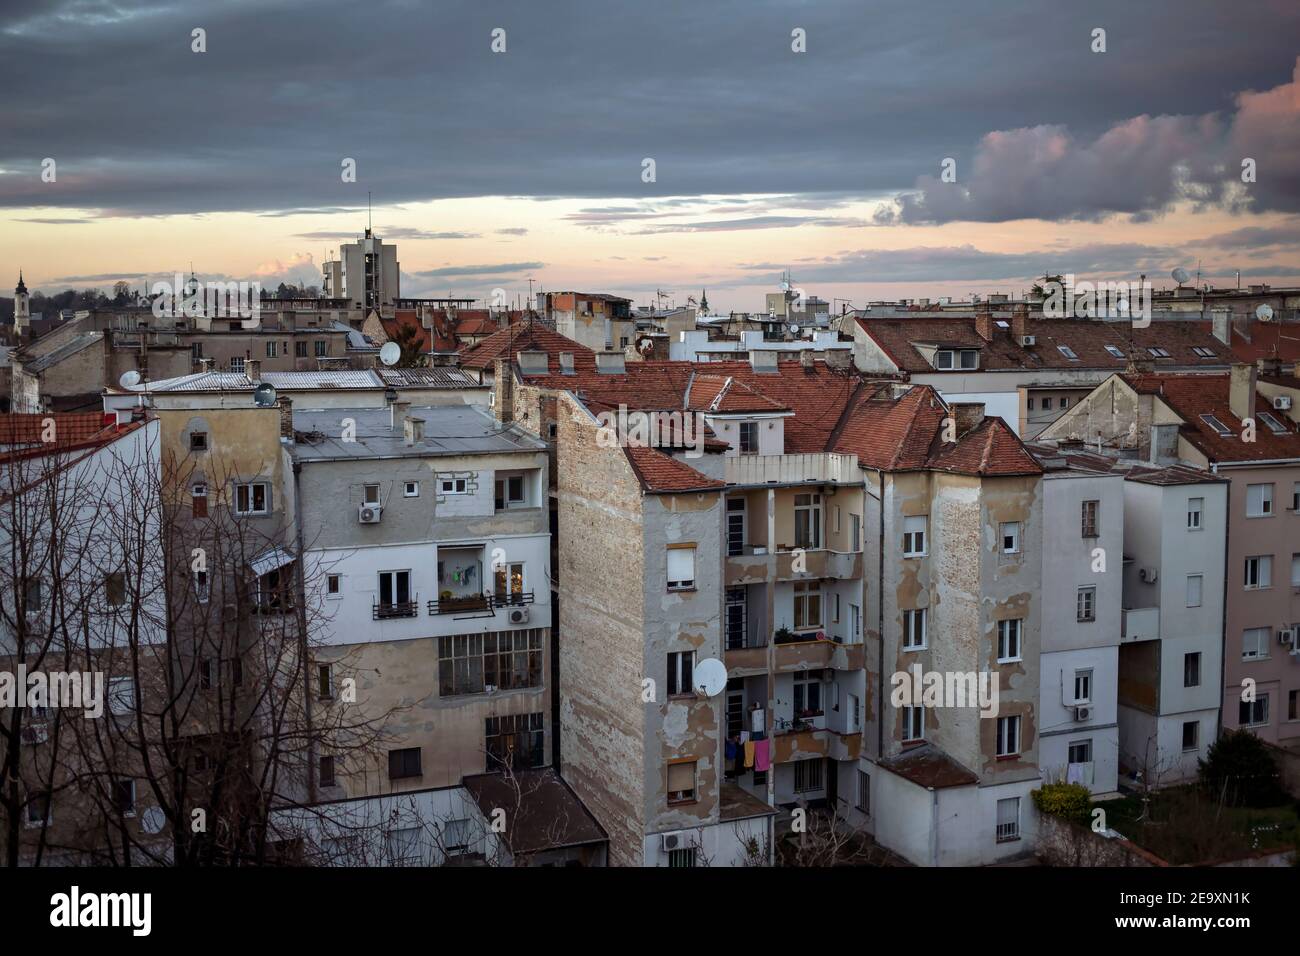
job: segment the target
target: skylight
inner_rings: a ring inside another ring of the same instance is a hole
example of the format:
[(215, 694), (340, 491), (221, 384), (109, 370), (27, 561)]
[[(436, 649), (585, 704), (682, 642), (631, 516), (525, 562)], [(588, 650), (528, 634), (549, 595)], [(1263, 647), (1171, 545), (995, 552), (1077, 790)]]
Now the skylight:
[(1281, 422), (1270, 413), (1266, 411), (1261, 411), (1257, 413), (1259, 418), (1265, 423), (1274, 434), (1287, 434), (1288, 430)]
[(1106, 351), (1112, 356), (1120, 359), (1124, 358), (1124, 352), (1115, 346), (1109, 344), (1105, 346)]
[(1213, 415), (1209, 414), (1204, 414), (1200, 416), (1202, 420), (1214, 430), (1222, 437), (1228, 437), (1232, 435), (1231, 430)]
[(1074, 360), (1078, 360), (1078, 356), (1068, 345), (1058, 345), (1058, 349), (1067, 359)]
[(1156, 346), (1158, 347), (1149, 347), (1148, 352), (1154, 357), (1159, 358), (1170, 357), (1170, 353), (1166, 349)]

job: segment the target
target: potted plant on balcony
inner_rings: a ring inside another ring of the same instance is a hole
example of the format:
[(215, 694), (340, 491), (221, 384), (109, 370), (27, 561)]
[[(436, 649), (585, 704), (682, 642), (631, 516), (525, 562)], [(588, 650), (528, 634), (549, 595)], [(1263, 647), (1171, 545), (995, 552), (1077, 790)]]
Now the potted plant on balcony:
[(782, 625), (775, 631), (774, 640), (776, 644), (792, 643), (795, 639), (795, 635), (787, 626)]

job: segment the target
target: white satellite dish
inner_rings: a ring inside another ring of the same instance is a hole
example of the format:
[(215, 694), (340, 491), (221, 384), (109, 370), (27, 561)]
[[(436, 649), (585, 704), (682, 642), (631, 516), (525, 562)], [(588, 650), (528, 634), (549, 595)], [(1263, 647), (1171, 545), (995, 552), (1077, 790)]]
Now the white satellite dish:
[(253, 391), (253, 399), (256, 406), (263, 407), (269, 407), (275, 405), (276, 401), (276, 389), (269, 383), (262, 383)]
[(166, 818), (162, 809), (156, 806), (150, 806), (143, 811), (141, 818), (141, 826), (144, 831), (149, 834), (157, 834), (161, 832), (166, 824)]
[(788, 327), (789, 331), (793, 334), (797, 335), (799, 333), (800, 329), (799, 325), (795, 323), (790, 323)]
[(133, 388), (139, 384), (141, 380), (141, 374), (135, 370), (128, 370), (121, 375), (119, 382), (122, 388), (127, 389)]
[(390, 367), (396, 364), (401, 358), (401, 347), (396, 343), (391, 341), (384, 344), (381, 348), (379, 353), (381, 362), (385, 365)]
[(1255, 313), (1258, 320), (1262, 322), (1268, 322), (1272, 320), (1274, 313), (1272, 307), (1267, 304), (1260, 304)]
[(708, 697), (717, 696), (725, 688), (727, 681), (727, 671), (725, 666), (720, 660), (711, 658), (699, 661), (692, 674), (697, 691)]
[(1190, 275), (1183, 267), (1177, 267), (1172, 271), (1171, 275), (1178, 284), (1181, 285), (1189, 281)]

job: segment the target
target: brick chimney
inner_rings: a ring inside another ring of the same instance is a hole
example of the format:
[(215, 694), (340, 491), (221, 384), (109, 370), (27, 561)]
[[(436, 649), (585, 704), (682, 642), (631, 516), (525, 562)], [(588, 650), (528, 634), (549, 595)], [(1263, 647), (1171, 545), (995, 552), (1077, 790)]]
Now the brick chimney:
[(513, 370), (508, 360), (498, 357), (494, 362), (493, 406), (496, 420), (504, 425), (513, 421)]
[(982, 340), (988, 342), (992, 341), (994, 333), (994, 321), (992, 313), (987, 308), (982, 306), (976, 313), (975, 324), (975, 330)]
[(1012, 334), (1018, 344), (1025, 335), (1029, 334), (1029, 315), (1028, 304), (1020, 303), (1014, 307), (1011, 317), (1011, 324)]
[(1239, 419), (1254, 418), (1257, 375), (1254, 364), (1233, 363), (1230, 372), (1230, 407), (1233, 415)]
[(425, 419), (406, 415), (403, 421), (404, 439), (404, 444), (409, 447), (424, 440)]
[(280, 418), (280, 437), (292, 442), (294, 437), (292, 402), (289, 397), (281, 395), (277, 400)]
[(979, 425), (984, 420), (985, 404), (971, 402), (969, 403), (952, 403), (950, 407), (956, 426), (956, 435), (960, 438)]
[(245, 364), (245, 374), (250, 381), (259, 381), (261, 378), (261, 361), (253, 359), (246, 359)]

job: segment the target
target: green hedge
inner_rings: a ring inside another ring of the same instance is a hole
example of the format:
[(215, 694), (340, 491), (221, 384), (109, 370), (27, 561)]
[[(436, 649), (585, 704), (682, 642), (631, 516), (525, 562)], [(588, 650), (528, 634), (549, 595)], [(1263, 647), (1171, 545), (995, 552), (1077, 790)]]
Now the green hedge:
[(1092, 802), (1090, 790), (1082, 784), (1057, 783), (1045, 785), (1031, 792), (1031, 797), (1036, 807), (1040, 812), (1053, 815), (1081, 824), (1086, 824), (1090, 818)]

